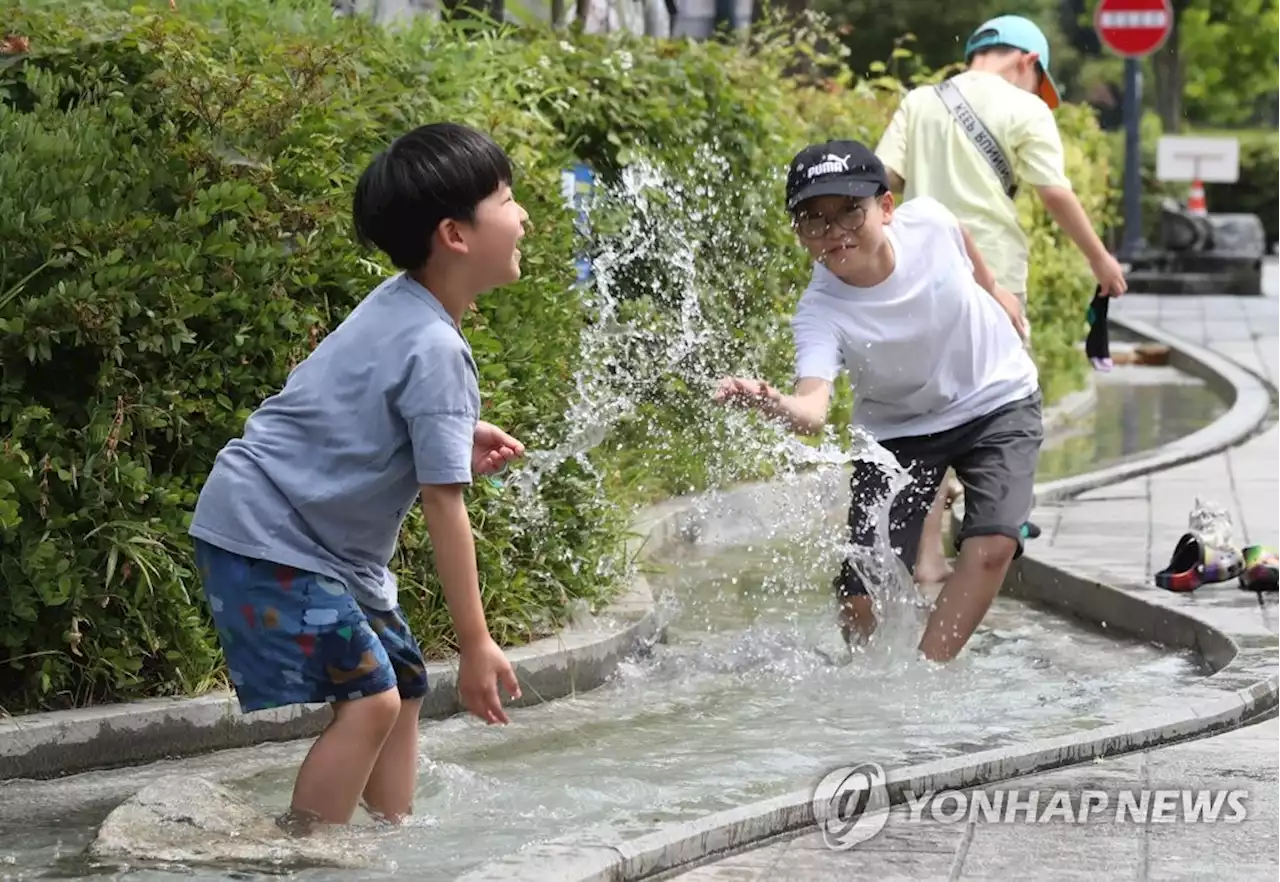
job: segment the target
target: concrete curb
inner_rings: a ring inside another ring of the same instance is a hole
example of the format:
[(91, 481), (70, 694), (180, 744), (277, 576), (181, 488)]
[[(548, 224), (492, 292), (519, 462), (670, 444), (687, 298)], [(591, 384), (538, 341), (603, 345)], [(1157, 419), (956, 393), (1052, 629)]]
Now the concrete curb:
[(1175, 337), (1147, 323), (1131, 319), (1111, 318), (1111, 324), (1147, 342), (1161, 343), (1170, 348), (1170, 365), (1205, 381), (1211, 389), (1231, 403), (1230, 409), (1214, 423), (1145, 455), (1101, 470), (1046, 483), (1036, 488), (1036, 503), (1043, 504), (1065, 500), (1091, 490), (1180, 465), (1214, 454), (1245, 440), (1266, 421), (1271, 404), (1271, 392), (1260, 379), (1217, 353)]
[[(1260, 646), (1236, 640), (1190, 611), (1173, 609), (1148, 602), (1126, 591), (1054, 567), (1027, 554), (1014, 566), (1004, 591), (1145, 640), (1197, 651), (1215, 673), (1205, 680), (1174, 694), (1172, 709), (1151, 712), (1126, 722), (1055, 738), (1043, 739), (901, 768), (888, 774), (887, 787), (890, 803), (901, 803), (905, 793), (981, 786), (1100, 758), (1215, 734), (1237, 727), (1277, 708), (1280, 678), (1275, 671), (1275, 641)], [(458, 882), (487, 882), (554, 879), (564, 882), (627, 882), (654, 879), (815, 826), (812, 788), (671, 826), (622, 843), (585, 843), (570, 837), (540, 844), (481, 866), (459, 877)], [(1229, 411), (1214, 424), (1143, 457), (1093, 473), (1052, 482), (1037, 488), (1037, 501), (1064, 500), (1081, 493), (1208, 456), (1248, 439), (1265, 422), (1270, 404), (1269, 390), (1258, 378), (1223, 357), (1135, 320), (1111, 321), (1133, 335), (1170, 346), (1172, 365), (1199, 377), (1233, 402)], [(956, 500), (952, 518), (962, 517), (962, 500)]]
[(1071, 428), (1075, 423), (1095, 410), (1098, 399), (1098, 386), (1094, 373), (1090, 372), (1087, 376), (1085, 388), (1067, 395), (1043, 412), (1043, 427), (1046, 439)]
[[(160, 699), (0, 719), (0, 781), (19, 778), (45, 779), (97, 769), (113, 768), (275, 741), (288, 741), (316, 736), (330, 722), (328, 705), (284, 708), (242, 715), (229, 691), (185, 699)], [(626, 592), (589, 625), (568, 627), (558, 634), (506, 651), (522, 687), (522, 699), (507, 706), (527, 706), (597, 688), (615, 671), (620, 661), (661, 634), (648, 581), (637, 575)], [(423, 719), (444, 719), (463, 710), (457, 699), (455, 666), (445, 661), (427, 665), (430, 690), (422, 712)]]

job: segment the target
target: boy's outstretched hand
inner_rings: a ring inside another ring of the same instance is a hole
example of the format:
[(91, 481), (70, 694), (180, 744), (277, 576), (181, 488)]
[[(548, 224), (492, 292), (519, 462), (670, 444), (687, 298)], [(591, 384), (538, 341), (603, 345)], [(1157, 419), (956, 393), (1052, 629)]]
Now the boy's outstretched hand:
[(509, 723), (509, 719), (502, 707), (502, 703), (498, 690), (499, 683), (513, 700), (520, 698), (521, 692), (513, 669), (499, 646), (490, 638), (486, 637), (474, 646), (466, 648), (460, 653), (458, 681), (458, 688), (462, 702), (469, 712), (490, 724)]
[(726, 377), (722, 379), (713, 395), (713, 400), (724, 403), (739, 404), (747, 406), (759, 406), (766, 403), (778, 401), (780, 393), (763, 381), (751, 378)]
[(500, 471), (509, 463), (524, 455), (524, 447), (522, 443), (490, 423), (478, 421), (473, 436), (472, 469), (473, 474), (490, 475)]

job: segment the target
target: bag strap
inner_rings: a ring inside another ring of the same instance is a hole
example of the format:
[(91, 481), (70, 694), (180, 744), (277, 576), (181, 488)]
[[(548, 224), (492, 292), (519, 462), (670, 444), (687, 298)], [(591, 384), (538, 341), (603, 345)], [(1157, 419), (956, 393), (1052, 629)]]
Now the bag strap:
[(952, 81), (947, 80), (933, 86), (935, 91), (972, 142), (987, 161), (997, 176), (1004, 190), (1010, 199), (1016, 198), (1017, 190), (1016, 177), (1012, 167), (999, 143), (989, 131)]

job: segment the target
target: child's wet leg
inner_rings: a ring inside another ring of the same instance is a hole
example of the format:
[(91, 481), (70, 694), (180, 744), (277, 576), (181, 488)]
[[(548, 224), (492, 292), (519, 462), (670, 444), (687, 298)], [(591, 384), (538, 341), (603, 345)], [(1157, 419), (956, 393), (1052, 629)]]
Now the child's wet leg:
[(919, 645), (921, 653), (932, 662), (949, 662), (962, 650), (982, 620), (1002, 587), (1005, 577), (1018, 549), (1018, 541), (1003, 535), (984, 535), (970, 537), (962, 545), (954, 574), (940, 593)]
[(419, 732), (419, 721), (422, 699), (402, 699), (398, 717), (378, 756), (363, 792), (364, 805), (371, 815), (393, 824), (398, 824), (412, 813), (412, 804), (417, 781)]
[(940, 485), (934, 501), (924, 522), (914, 573), (916, 581), (922, 584), (931, 584), (943, 582), (953, 573), (946, 556), (942, 536), (945, 519), (949, 506), (950, 486), (945, 480)]
[(848, 646), (860, 645), (871, 637), (877, 627), (871, 595), (863, 594), (844, 597), (841, 602), (840, 622), (842, 636)]
[(396, 726), (402, 702), (393, 684), (388, 690), (373, 695), (333, 704), (334, 718), (312, 746), (299, 771), (293, 794), (290, 821), (304, 825), (310, 822), (341, 825), (349, 823), (368, 782), (384, 744)]

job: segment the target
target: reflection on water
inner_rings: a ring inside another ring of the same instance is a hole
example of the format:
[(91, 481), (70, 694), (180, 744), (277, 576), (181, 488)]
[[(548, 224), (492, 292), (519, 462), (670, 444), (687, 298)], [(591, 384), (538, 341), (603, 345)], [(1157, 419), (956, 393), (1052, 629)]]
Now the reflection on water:
[(1048, 437), (1041, 452), (1037, 481), (1045, 482), (1094, 471), (1185, 437), (1211, 423), (1227, 411), (1227, 404), (1202, 381), (1169, 367), (1117, 366), (1112, 372), (1098, 374), (1097, 405), (1094, 411), (1065, 430), (1066, 435)]

